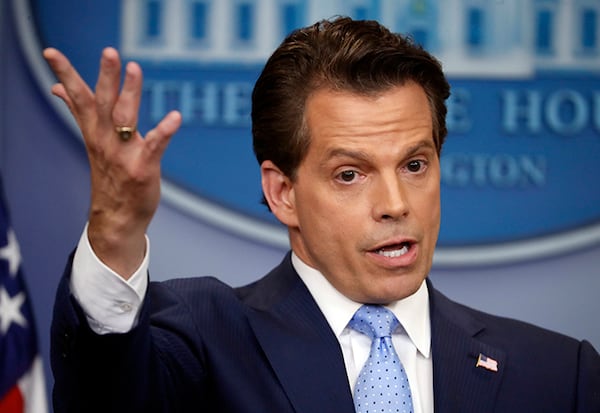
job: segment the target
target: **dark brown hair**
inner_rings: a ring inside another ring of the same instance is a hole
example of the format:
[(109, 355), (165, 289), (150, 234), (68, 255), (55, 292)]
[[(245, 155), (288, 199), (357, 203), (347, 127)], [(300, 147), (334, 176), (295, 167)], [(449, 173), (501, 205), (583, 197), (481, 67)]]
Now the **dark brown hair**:
[(304, 119), (305, 102), (311, 93), (323, 88), (367, 95), (376, 94), (412, 81), (420, 85), (428, 97), (432, 114), (434, 140), (439, 155), (447, 133), (445, 118), (447, 111), (445, 101), (449, 96), (450, 88), (438, 60), (408, 38), (391, 32), (376, 21), (356, 21), (343, 16), (332, 20), (325, 20), (291, 33), (276, 50), (267, 62), (255, 85), (252, 97), (252, 127), (254, 151), (259, 164), (269, 159), (287, 176), (293, 180), (297, 169), (307, 152), (310, 138)]

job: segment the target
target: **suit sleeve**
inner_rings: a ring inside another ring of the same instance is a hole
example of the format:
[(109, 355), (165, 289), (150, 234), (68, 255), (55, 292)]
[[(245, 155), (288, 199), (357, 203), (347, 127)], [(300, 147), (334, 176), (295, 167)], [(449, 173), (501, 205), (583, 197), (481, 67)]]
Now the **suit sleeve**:
[(583, 341), (580, 346), (579, 361), (578, 394), (578, 400), (577, 413), (600, 413), (600, 356), (589, 342)]
[[(152, 298), (150, 293), (144, 301), (137, 326), (127, 333), (98, 335), (89, 328), (84, 312), (70, 292), (70, 282), (71, 260), (58, 287), (51, 330), (51, 363), (54, 376), (53, 403), (55, 412), (182, 412), (191, 406), (203, 406), (203, 390), (206, 386), (198, 355), (191, 349), (184, 324), (189, 325), (190, 320), (167, 322), (151, 325), (149, 308)], [(176, 313), (185, 315), (175, 297), (161, 297), (162, 313)]]

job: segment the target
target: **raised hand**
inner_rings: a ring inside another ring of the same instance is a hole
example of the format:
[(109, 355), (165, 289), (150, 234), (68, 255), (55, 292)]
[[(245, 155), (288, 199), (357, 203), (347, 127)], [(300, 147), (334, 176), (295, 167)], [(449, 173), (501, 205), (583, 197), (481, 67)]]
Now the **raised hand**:
[[(49, 48), (44, 51), (44, 56), (60, 82), (52, 86), (52, 92), (66, 103), (80, 128), (84, 139), (90, 165), (91, 183), (91, 203), (89, 215), (88, 237), (96, 255), (108, 266), (126, 279), (137, 269), (144, 256), (146, 230), (158, 206), (160, 195), (160, 161), (170, 139), (181, 124), (181, 115), (175, 111), (169, 113), (144, 137), (136, 130), (142, 87), (142, 70), (135, 62), (126, 64), (124, 82), (120, 89), (121, 62), (118, 52), (111, 47), (103, 50), (95, 91), (91, 90), (65, 56), (56, 49)], [(134, 129), (129, 139), (118, 132), (123, 127)]]

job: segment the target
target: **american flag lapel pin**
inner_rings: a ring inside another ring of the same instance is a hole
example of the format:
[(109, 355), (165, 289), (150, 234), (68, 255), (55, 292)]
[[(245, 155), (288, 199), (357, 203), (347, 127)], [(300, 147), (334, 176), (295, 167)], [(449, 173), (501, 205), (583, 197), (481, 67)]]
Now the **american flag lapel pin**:
[(491, 371), (496, 372), (498, 371), (498, 362), (495, 360), (481, 353), (480, 353), (477, 360), (476, 367), (481, 367)]

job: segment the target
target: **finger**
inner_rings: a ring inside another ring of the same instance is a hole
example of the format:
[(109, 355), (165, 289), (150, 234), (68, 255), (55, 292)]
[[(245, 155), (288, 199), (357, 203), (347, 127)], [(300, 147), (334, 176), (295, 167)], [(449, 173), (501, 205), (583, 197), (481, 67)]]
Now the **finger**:
[(44, 57), (62, 85), (62, 87), (57, 88), (53, 88), (53, 92), (66, 102), (72, 112), (79, 122), (84, 121), (89, 117), (94, 115), (93, 94), (91, 90), (65, 56), (55, 48), (48, 48), (43, 51)]
[(177, 111), (172, 111), (163, 118), (156, 127), (147, 133), (145, 140), (145, 147), (148, 152), (147, 155), (150, 159), (155, 160), (160, 159), (172, 137), (177, 131), (181, 125), (182, 121), (181, 114)]
[(73, 114), (74, 114), (74, 107), (73, 103), (67, 93), (65, 89), (63, 84), (59, 83), (57, 83), (51, 87), (51, 93), (59, 98), (64, 101), (64, 102)]
[(134, 62), (130, 62), (126, 65), (124, 85), (113, 109), (112, 114), (113, 124), (117, 126), (129, 126), (133, 127), (137, 126), (139, 108), (141, 99), (143, 78), (142, 71), (138, 64)]
[(95, 89), (96, 97), (95, 95), (96, 108), (98, 115), (98, 126), (105, 129), (113, 129), (112, 116), (112, 111), (118, 97), (120, 82), (121, 66), (121, 62), (117, 51), (113, 48), (108, 47), (103, 50), (100, 65), (100, 69)]

